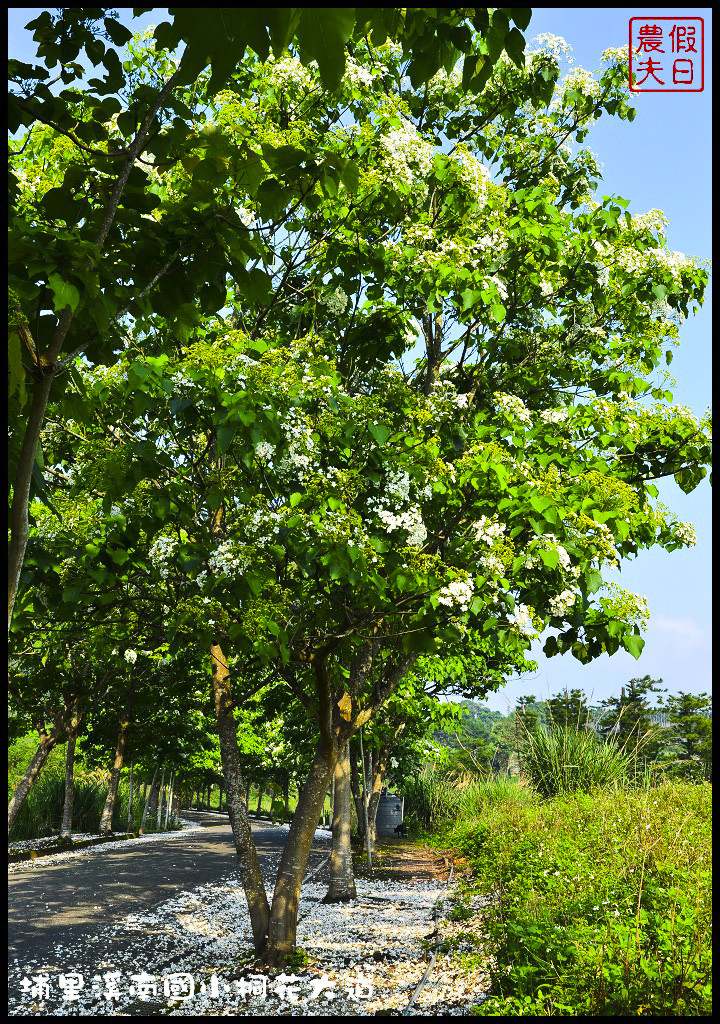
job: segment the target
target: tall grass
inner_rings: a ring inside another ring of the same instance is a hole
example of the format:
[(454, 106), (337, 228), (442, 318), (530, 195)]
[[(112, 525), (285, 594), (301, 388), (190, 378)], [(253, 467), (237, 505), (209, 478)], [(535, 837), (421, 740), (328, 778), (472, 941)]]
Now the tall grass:
[(580, 791), (588, 792), (597, 787), (626, 783), (638, 776), (638, 748), (628, 749), (611, 740), (601, 740), (593, 731), (551, 723), (550, 727), (540, 726), (526, 733), (520, 755), (522, 771), (534, 789), (545, 798)]
[[(19, 812), (8, 840), (13, 842), (51, 836), (59, 832), (62, 819), (65, 794), (65, 777), (54, 773), (47, 776), (41, 775), (29, 794)], [(73, 833), (97, 833), (108, 789), (108, 783), (88, 773), (86, 777), (78, 776), (75, 781), (72, 829)], [(121, 780), (112, 818), (112, 831), (126, 832), (129, 800), (129, 785), (125, 780)], [(143, 809), (142, 798), (136, 781), (133, 802), (133, 817), (131, 831), (139, 831)], [(156, 831), (156, 823), (150, 819), (145, 826), (145, 832)]]
[(404, 783), (403, 790), (406, 800), (407, 819), (410, 825), (433, 831), (441, 830), (461, 820), (473, 820), (481, 818), (489, 806), (500, 804), (505, 805), (521, 805), (537, 801), (536, 797), (521, 780), (504, 775), (490, 776), (485, 780), (471, 773), (450, 774), (435, 765), (428, 764), (416, 775)]

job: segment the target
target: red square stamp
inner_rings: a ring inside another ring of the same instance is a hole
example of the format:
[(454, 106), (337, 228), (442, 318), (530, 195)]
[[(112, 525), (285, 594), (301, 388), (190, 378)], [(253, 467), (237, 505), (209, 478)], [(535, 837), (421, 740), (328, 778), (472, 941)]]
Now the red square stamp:
[(629, 20), (629, 87), (632, 92), (701, 92), (704, 87), (704, 19), (699, 17), (679, 16), (635, 17)]

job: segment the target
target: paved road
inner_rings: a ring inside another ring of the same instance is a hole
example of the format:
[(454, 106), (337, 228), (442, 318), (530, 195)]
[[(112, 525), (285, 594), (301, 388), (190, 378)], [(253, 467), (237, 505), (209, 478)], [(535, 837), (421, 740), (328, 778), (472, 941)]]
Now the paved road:
[[(80, 856), (59, 864), (43, 866), (41, 862), (9, 875), (9, 960), (42, 962), (45, 955), (59, 942), (67, 946), (84, 945), (94, 930), (124, 917), (129, 913), (149, 909), (180, 892), (218, 879), (236, 871), (236, 855), (228, 818), (224, 815), (202, 812), (189, 815), (204, 830), (145, 843), (128, 841), (119, 848), (104, 850), (101, 846), (88, 856)], [(269, 868), (271, 859), (276, 861), (286, 839), (287, 831), (269, 824), (253, 824), (253, 834), (262, 867)], [(328, 853), (327, 844), (315, 842), (310, 864), (319, 862), (321, 852)]]

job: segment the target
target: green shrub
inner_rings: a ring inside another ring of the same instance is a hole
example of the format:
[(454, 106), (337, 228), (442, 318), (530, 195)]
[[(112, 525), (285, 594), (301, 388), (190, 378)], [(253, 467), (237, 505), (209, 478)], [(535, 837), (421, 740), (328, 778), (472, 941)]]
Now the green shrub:
[(480, 1015), (595, 1016), (657, 1015), (700, 1016), (710, 1014), (711, 928), (711, 785), (665, 782), (655, 788), (627, 789), (616, 787), (567, 795), (539, 804), (488, 807), (482, 820), (460, 826), (450, 836), (470, 858), (479, 891), (497, 893), (498, 900), (488, 911), (488, 930), (496, 967), (493, 973), (491, 998), (475, 1011)]

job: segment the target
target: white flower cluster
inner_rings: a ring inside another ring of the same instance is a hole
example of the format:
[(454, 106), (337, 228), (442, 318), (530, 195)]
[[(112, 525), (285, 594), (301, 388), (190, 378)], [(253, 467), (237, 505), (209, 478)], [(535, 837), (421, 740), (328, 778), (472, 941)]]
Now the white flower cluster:
[(673, 251), (663, 248), (647, 249), (645, 255), (660, 268), (669, 271), (675, 281), (680, 281), (680, 276), (682, 271), (695, 269), (695, 261), (683, 253), (678, 251)]
[(372, 88), (374, 80), (374, 76), (371, 71), (356, 63), (351, 57), (346, 58), (346, 69), (344, 77), (345, 83), (356, 88)]
[(505, 567), (501, 559), (492, 553), (488, 553), (481, 556), (478, 560), (478, 565), (482, 572), (490, 576), (502, 576), (505, 571)]
[(664, 233), (668, 223), (668, 219), (664, 213), (658, 209), (652, 209), (643, 214), (639, 214), (631, 216), (631, 226), (633, 231), (638, 232), (649, 231), (657, 234)]
[(179, 371), (171, 377), (174, 391), (178, 391), (184, 388), (191, 388), (194, 386), (192, 381), (183, 371)]
[(283, 432), (289, 443), (288, 449), (277, 467), (280, 476), (293, 477), (303, 482), (311, 472), (319, 467), (315, 454), (316, 446), (312, 438), (310, 426), (305, 422), (302, 414), (297, 409), (291, 408), (286, 413), (282, 426)]
[(483, 515), (473, 527), (476, 541), (491, 546), (505, 533), (506, 528), (504, 524), (494, 517), (491, 519)]
[(418, 547), (423, 544), (427, 536), (427, 532), (422, 519), (420, 508), (413, 506), (401, 513), (394, 513), (387, 509), (380, 508), (376, 511), (387, 533), (400, 529), (407, 531), (407, 546)]
[(277, 62), (271, 58), (266, 62), (266, 67), (270, 73), (272, 85), (278, 89), (285, 89), (296, 92), (305, 92), (311, 90), (314, 84), (311, 74), (299, 60), (290, 56), (286, 56)]
[(594, 77), (592, 72), (579, 67), (573, 69), (563, 80), (561, 87), (561, 95), (566, 92), (572, 90), (577, 90), (590, 96), (596, 96), (600, 91), (600, 84)]
[(431, 170), (434, 156), (434, 147), (423, 139), (412, 124), (408, 121), (403, 120), (402, 126), (392, 130), (381, 139), (381, 144), (386, 153), (385, 161), (394, 179), (403, 185), (412, 186), (418, 174), (423, 180)]
[(689, 522), (677, 522), (674, 528), (675, 536), (684, 544), (688, 546), (694, 546), (697, 541), (697, 537), (695, 528), (693, 524)]
[[(541, 33), (533, 39), (532, 44), (533, 47), (537, 46), (542, 52), (548, 53), (559, 59), (568, 56), (572, 51), (571, 45), (562, 37), (549, 33)], [(532, 50), (533, 53), (538, 51)]]
[(509, 417), (517, 420), (527, 426), (532, 426), (532, 418), (530, 412), (519, 397), (509, 394), (495, 391), (493, 396), (498, 407), (504, 411)]
[(487, 166), (481, 162), (478, 158), (464, 147), (459, 146), (457, 153), (458, 160), (457, 165), (460, 179), (478, 199), (485, 201), (487, 197), (488, 185), (491, 181), (491, 173)]
[(282, 459), (278, 467), (278, 472), (284, 476), (292, 476), (301, 482), (305, 480), (311, 471), (317, 468), (317, 463), (309, 453), (300, 451), (294, 446)]
[(268, 441), (260, 441), (255, 446), (255, 451), (257, 458), (264, 462), (267, 462), (271, 460), (274, 454), (274, 448)]
[(617, 565), (619, 557), (615, 545), (615, 541), (612, 533), (605, 523), (594, 523), (589, 529), (596, 535), (594, 539), (601, 549), (598, 557), (600, 564), (606, 563)]
[(628, 50), (627, 44), (621, 47), (609, 48), (603, 51), (601, 56), (601, 60), (606, 63), (615, 63), (628, 65), (629, 61)]
[(252, 536), (257, 547), (261, 548), (273, 541), (281, 526), (284, 516), (283, 511), (276, 511), (269, 508), (260, 508), (253, 512), (248, 518), (246, 525), (248, 534)]
[(332, 293), (324, 298), (323, 302), (331, 316), (340, 316), (346, 309), (349, 297), (339, 285)]
[(507, 289), (504, 283), (495, 275), (489, 278), (485, 282), (486, 286), (494, 286), (504, 303), (507, 299)]
[(242, 574), (252, 562), (249, 555), (245, 549), (232, 540), (227, 540), (218, 546), (210, 555), (208, 559), (208, 564), (216, 573), (234, 577)]
[(403, 501), (409, 500), (410, 480), (409, 474), (403, 470), (390, 466), (386, 473), (386, 492), (388, 496)]
[(560, 423), (566, 420), (568, 414), (566, 409), (547, 409), (541, 411), (539, 415), (542, 422), (546, 424), (555, 424)]
[(130, 664), (135, 664), (137, 660), (137, 652), (131, 649), (127, 649), (124, 654), (125, 660)]
[(550, 611), (553, 616), (561, 616), (575, 604), (575, 592), (569, 589), (566, 589), (558, 595), (551, 598), (549, 603)]
[(521, 603), (517, 603), (510, 620), (521, 632), (527, 635), (536, 634), (532, 622), (532, 612), (527, 606)]
[(154, 563), (162, 577), (166, 579), (169, 577), (169, 561), (177, 546), (177, 540), (173, 538), (165, 536), (158, 536), (149, 549), (149, 554), (150, 560)]
[(548, 551), (556, 551), (558, 558), (558, 567), (567, 579), (576, 583), (581, 573), (580, 567), (572, 565), (570, 557), (563, 545), (559, 544), (556, 537), (551, 534), (544, 534), (532, 542), (531, 549), (525, 559), (525, 567), (530, 568), (543, 565), (542, 560), (536, 552), (538, 548)]
[(457, 605), (463, 613), (467, 610), (474, 593), (474, 583), (469, 579), (465, 581), (457, 580), (452, 582), (440, 590), (438, 596), (438, 603), (451, 607)]
[(257, 222), (257, 218), (252, 212), (241, 206), (237, 206), (235, 211), (242, 224), (246, 227), (250, 228)]

